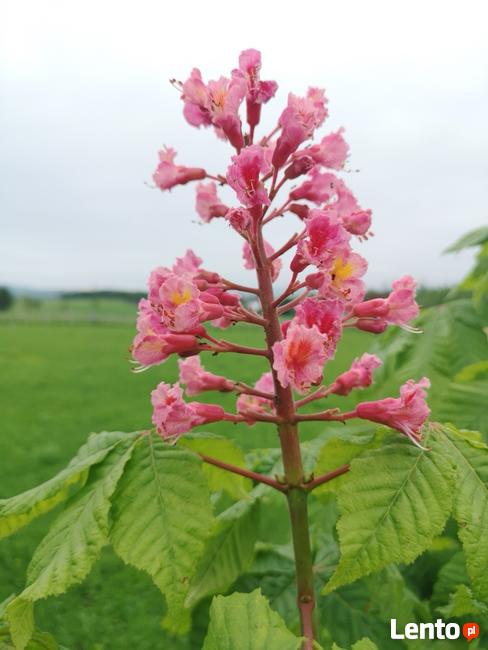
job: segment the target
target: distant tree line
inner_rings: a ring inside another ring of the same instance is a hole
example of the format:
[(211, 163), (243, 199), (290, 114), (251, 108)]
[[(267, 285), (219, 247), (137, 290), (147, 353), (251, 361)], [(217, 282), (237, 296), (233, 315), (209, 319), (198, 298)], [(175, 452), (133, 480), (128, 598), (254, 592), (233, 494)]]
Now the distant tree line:
[(131, 303), (137, 304), (144, 295), (144, 292), (131, 292), (107, 290), (99, 290), (101, 291), (71, 292), (65, 292), (61, 294), (61, 300), (84, 299), (98, 299), (121, 300)]
[(10, 290), (6, 287), (0, 287), (0, 311), (5, 311), (9, 309), (12, 305), (14, 301), (14, 297)]

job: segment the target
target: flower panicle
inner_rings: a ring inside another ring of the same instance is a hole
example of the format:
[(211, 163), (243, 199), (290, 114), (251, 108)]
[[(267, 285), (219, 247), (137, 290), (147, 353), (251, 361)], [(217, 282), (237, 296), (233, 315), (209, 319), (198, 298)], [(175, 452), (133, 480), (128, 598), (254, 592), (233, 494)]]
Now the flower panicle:
[[(239, 285), (202, 266), (202, 260), (190, 249), (170, 267), (156, 267), (149, 276), (147, 297), (140, 301), (136, 335), (130, 350), (138, 371), (161, 364), (176, 354), (179, 358), (179, 381), (174, 384), (160, 383), (152, 393), (153, 421), (160, 435), (172, 440), (201, 424), (222, 421), (253, 423), (257, 421), (279, 422), (282, 416), (279, 409), (281, 391), (297, 392), (295, 408), (332, 395), (345, 396), (370, 387), (381, 360), (368, 352), (355, 359), (348, 370), (329, 378), (326, 363), (332, 359), (345, 329), (349, 327), (379, 335), (392, 325), (417, 332), (411, 323), (418, 315), (415, 280), (407, 274), (394, 282), (387, 297), (368, 299), (364, 279), (369, 264), (356, 248), (372, 236), (372, 210), (361, 205), (343, 177), (350, 154), (344, 127), (313, 140), (328, 117), (328, 100), (323, 89), (310, 86), (304, 95), (289, 94), (275, 128), (267, 135), (256, 137), (264, 106), (276, 96), (277, 82), (261, 80), (261, 52), (251, 48), (241, 53), (237, 66), (226, 76), (206, 82), (197, 67), (184, 82), (172, 82), (180, 93), (185, 121), (197, 128), (213, 128), (217, 136), (232, 146), (226, 173), (210, 174), (203, 168), (177, 164), (175, 149), (164, 147), (152, 180), (163, 192), (188, 183), (196, 183), (195, 209), (204, 225), (222, 218), (243, 240), (243, 268), (257, 272), (259, 287)], [(359, 403), (353, 412), (342, 413), (335, 408), (305, 416), (289, 413), (288, 418), (345, 420), (353, 416), (384, 424), (403, 432), (416, 446), (421, 446), (421, 429), (430, 412), (426, 404), (427, 377), (415, 383), (412, 379), (402, 386), (399, 397)], [(206, 370), (200, 357), (207, 353), (215, 355), (229, 353), (258, 354), (269, 366), (252, 386)], [(266, 329), (266, 348), (251, 349), (216, 337), (214, 328), (224, 330), (241, 321)], [(289, 242), (272, 244), (262, 233), (270, 221), (287, 216), (301, 225)], [(236, 414), (227, 413), (220, 405), (184, 400), (183, 385), (188, 398), (209, 391), (236, 393)], [(262, 288), (263, 273), (274, 286), (288, 270), (287, 289), (271, 297)], [(293, 313), (269, 339), (270, 313), (278, 315)], [(224, 200), (218, 195), (223, 185), (229, 199)], [(255, 304), (245, 303), (244, 295), (251, 295)]]

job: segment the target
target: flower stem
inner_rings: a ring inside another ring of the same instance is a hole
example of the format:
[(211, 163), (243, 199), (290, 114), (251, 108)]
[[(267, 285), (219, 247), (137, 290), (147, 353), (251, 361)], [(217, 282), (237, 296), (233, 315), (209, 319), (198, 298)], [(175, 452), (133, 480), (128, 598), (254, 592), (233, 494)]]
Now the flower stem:
[(277, 427), (279, 435), (286, 483), (288, 487), (286, 492), (289, 508), (296, 570), (297, 602), (300, 615), (302, 633), (305, 638), (303, 650), (312, 650), (315, 637), (313, 618), (315, 603), (313, 579), (313, 565), (309, 531), (307, 500), (308, 495), (303, 486), (304, 476), (293, 395), (291, 387), (283, 388), (278, 380), (276, 372), (272, 366), (272, 346), (282, 339), (281, 327), (274, 299), (271, 271), (271, 263), (266, 257), (262, 232), (262, 224), (256, 219), (256, 232), (252, 244), (260, 292), (262, 312), (267, 324), (264, 326), (275, 391), (275, 407), (277, 416), (282, 420)]
[(242, 468), (230, 464), (215, 458), (203, 454), (199, 454), (203, 462), (210, 464), (224, 470), (237, 474), (255, 481), (266, 484), (281, 492), (285, 492), (287, 488), (286, 485), (280, 483), (274, 479), (258, 473)]

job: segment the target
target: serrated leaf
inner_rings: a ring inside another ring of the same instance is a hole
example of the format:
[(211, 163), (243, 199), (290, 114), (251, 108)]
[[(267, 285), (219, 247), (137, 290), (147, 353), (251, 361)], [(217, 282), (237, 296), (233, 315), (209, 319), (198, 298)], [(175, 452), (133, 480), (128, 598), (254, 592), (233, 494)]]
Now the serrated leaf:
[[(375, 448), (381, 443), (382, 435), (376, 435), (375, 431), (370, 431), (364, 435), (352, 434), (341, 435), (340, 432), (329, 440), (321, 447), (314, 473), (316, 477), (327, 473), (343, 465), (348, 464), (355, 458), (359, 456), (367, 450)], [(336, 492), (343, 484), (347, 478), (347, 474), (336, 478), (331, 481), (318, 486), (314, 491), (314, 495), (318, 497), (331, 492)]]
[(450, 424), (438, 428), (446, 454), (457, 463), (457, 481), (454, 499), (454, 515), (459, 527), (459, 537), (463, 545), (468, 573), (471, 579), (475, 595), (483, 601), (488, 601), (488, 448), (485, 444), (465, 435)]
[(48, 512), (83, 486), (87, 478), (89, 468), (103, 460), (110, 451), (124, 439), (136, 437), (139, 433), (103, 432), (99, 434), (92, 434), (86, 443), (82, 446), (66, 468), (51, 479), (36, 487), (13, 497), (0, 500), (0, 539), (9, 535), (21, 528), (37, 517)]
[[(245, 459), (243, 450), (231, 439), (205, 433), (193, 433), (182, 437), (177, 444), (190, 448), (198, 453), (202, 453), (238, 467), (245, 468)], [(204, 462), (203, 471), (207, 478), (211, 492), (224, 490), (236, 499), (240, 499), (252, 489), (252, 481), (240, 475), (221, 469)]]
[(253, 560), (255, 543), (257, 538), (259, 502), (251, 497), (247, 499), (237, 502), (218, 516), (216, 529), (207, 541), (204, 553), (191, 584), (186, 603), (186, 607), (193, 607), (198, 601), (207, 596), (224, 592), (234, 583), (237, 578), (249, 568)]
[(203, 552), (205, 541), (214, 524), (207, 482), (201, 467), (201, 462), (193, 452), (164, 443), (159, 436), (152, 434), (144, 437), (136, 448), (116, 491), (113, 500), (112, 515), (113, 521), (110, 538), (116, 552), (123, 561), (149, 574), (166, 598), (167, 610), (165, 626), (176, 632), (185, 631), (189, 623), (189, 613), (183, 607), (191, 581)]
[(488, 606), (475, 598), (471, 590), (468, 586), (462, 584), (457, 586), (455, 591), (450, 596), (447, 605), (438, 608), (438, 610), (444, 618), (448, 619), (458, 617), (463, 617), (469, 615), (484, 615), (488, 614)]
[(300, 650), (302, 640), (291, 633), (279, 615), (271, 609), (268, 602), (258, 589), (248, 594), (235, 593), (228, 597), (218, 596), (213, 599), (210, 611), (210, 623), (203, 650)]
[(341, 515), (337, 526), (340, 544), (341, 558), (335, 573), (325, 587), (324, 593), (329, 593), (338, 587), (379, 570), (393, 562), (409, 563), (427, 548), (434, 538), (442, 532), (452, 507), (454, 476), (454, 468), (445, 455), (439, 452), (439, 434), (431, 432), (427, 444), (432, 447), (432, 451), (423, 451), (396, 436), (387, 444), (352, 461), (349, 479), (338, 492), (338, 502)]
[(33, 605), (31, 601), (21, 599), (17, 597), (8, 604), (6, 608), (6, 616), (9, 626), (9, 630), (12, 641), (16, 650), (24, 650), (29, 642), (34, 632), (34, 620)]
[(457, 382), (461, 382), (461, 383), (479, 379), (488, 379), (488, 360), (484, 360), (471, 364), (463, 368), (453, 379)]
[(42, 598), (63, 593), (72, 585), (82, 581), (86, 577), (104, 545), (108, 542), (110, 499), (133, 449), (133, 441), (125, 440), (112, 449), (103, 462), (93, 467), (85, 487), (68, 500), (63, 510), (53, 523), (47, 534), (38, 546), (28, 567), (27, 585), (23, 592), (7, 606), (8, 617), (16, 647), (22, 650), (25, 644), (24, 639), (29, 639), (28, 631), (33, 632), (32, 603)]

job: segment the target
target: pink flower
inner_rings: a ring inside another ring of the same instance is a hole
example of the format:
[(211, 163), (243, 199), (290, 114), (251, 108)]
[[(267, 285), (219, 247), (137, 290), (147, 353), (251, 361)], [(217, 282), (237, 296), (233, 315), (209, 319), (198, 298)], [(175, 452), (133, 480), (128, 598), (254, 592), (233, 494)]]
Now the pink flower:
[(418, 316), (419, 312), (419, 307), (415, 300), (416, 288), (416, 282), (411, 276), (407, 275), (392, 283), (393, 290), (387, 299), (388, 308), (387, 321), (398, 325), (403, 325)]
[(165, 149), (159, 152), (160, 161), (158, 167), (153, 175), (153, 179), (156, 185), (162, 190), (167, 190), (177, 185), (187, 184), (190, 181), (205, 179), (206, 175), (206, 171), (201, 168), (191, 168), (177, 165), (173, 162), (176, 156), (176, 150), (166, 147)]
[(416, 284), (414, 280), (411, 276), (405, 276), (400, 279), (392, 283), (392, 291), (387, 299), (379, 298), (373, 299), (360, 303), (355, 306), (353, 314), (360, 319), (368, 318), (379, 319), (386, 323), (395, 324), (408, 329), (408, 322), (418, 316), (419, 312), (419, 308), (415, 298)]
[(259, 179), (261, 172), (267, 173), (271, 168), (265, 158), (263, 148), (258, 145), (252, 145), (242, 150), (238, 155), (232, 157), (232, 163), (229, 167), (227, 173), (227, 181), (236, 193), (238, 198), (246, 207), (251, 208), (262, 204), (269, 205), (269, 198), (263, 184)]
[(292, 161), (292, 162), (286, 169), (284, 174), (287, 179), (291, 180), (309, 172), (315, 165), (315, 163), (312, 158), (306, 155), (302, 156)]
[(239, 108), (246, 93), (246, 82), (241, 76), (235, 75), (230, 80), (224, 77), (216, 81), (209, 81), (208, 86), (203, 82), (200, 71), (194, 68), (189, 79), (181, 86), (182, 92), (181, 98), (184, 102), (184, 116), (192, 126), (208, 126), (212, 124), (226, 137), (235, 148), (239, 150), (244, 145), (240, 119), (238, 114)]
[[(243, 251), (244, 267), (249, 270), (255, 269), (256, 267), (254, 256), (251, 247), (247, 241), (243, 244)], [(278, 278), (282, 268), (282, 261), (279, 257), (273, 260), (271, 268), (272, 274), (272, 280), (273, 282)], [(265, 252), (268, 257), (272, 256), (275, 252), (273, 248), (269, 243), (265, 241), (264, 246)]]
[(224, 392), (229, 392), (234, 390), (235, 384), (224, 377), (205, 371), (198, 356), (193, 356), (186, 359), (179, 360), (180, 378), (180, 382), (186, 386), (186, 393), (190, 396), (196, 395), (202, 392), (213, 390)]
[[(239, 413), (244, 414), (250, 411), (252, 411), (263, 414), (275, 412), (273, 400), (260, 396), (247, 394), (243, 393), (238, 397), (236, 406)], [(274, 396), (274, 384), (272, 374), (271, 372), (266, 372), (261, 377), (254, 385), (255, 389), (264, 393), (269, 393)]]
[(232, 208), (225, 214), (226, 218), (230, 224), (239, 234), (244, 235), (247, 231), (252, 221), (251, 215), (247, 209), (241, 208)]
[(336, 394), (346, 396), (355, 388), (366, 388), (372, 384), (372, 373), (375, 368), (379, 367), (382, 363), (377, 356), (366, 353), (354, 360), (350, 369), (337, 377), (334, 382), (332, 388), (332, 392)]
[(430, 387), (430, 382), (425, 376), (417, 384), (412, 380), (407, 381), (400, 389), (400, 398), (387, 398), (377, 401), (360, 403), (356, 408), (356, 413), (358, 417), (389, 426), (407, 435), (419, 448), (424, 449), (420, 444), (422, 438), (421, 429), (431, 412), (426, 403), (426, 389)]
[(246, 85), (244, 80), (240, 76), (234, 75), (230, 80), (224, 77), (220, 77), (218, 81), (209, 81), (208, 86), (210, 97), (211, 106), (212, 122), (217, 128), (221, 130), (232, 146), (239, 151), (244, 145), (241, 121), (238, 114), (240, 105), (245, 97), (246, 91)]
[(299, 241), (295, 257), (292, 261), (291, 267), (293, 271), (301, 271), (309, 264), (313, 264), (320, 268), (329, 266), (334, 259), (348, 251), (350, 235), (344, 229), (338, 219), (333, 213), (316, 209), (311, 211), (306, 221), (306, 238)]
[(137, 323), (138, 332), (130, 349), (133, 357), (139, 364), (139, 370), (163, 362), (172, 354), (196, 354), (199, 348), (198, 341), (194, 335), (188, 334), (177, 334), (170, 332), (162, 322), (161, 317), (153, 308), (148, 300), (140, 299)]
[(321, 173), (317, 167), (313, 167), (309, 173), (309, 180), (307, 180), (298, 187), (290, 192), (290, 199), (294, 201), (306, 199), (319, 205), (329, 200), (335, 193), (335, 187), (337, 180), (335, 175), (327, 172)]
[(320, 143), (307, 148), (296, 153), (295, 156), (298, 159), (304, 156), (310, 157), (315, 163), (332, 169), (339, 170), (343, 168), (349, 152), (349, 147), (343, 136), (344, 128), (340, 128), (337, 132), (332, 133), (324, 137)]
[(342, 217), (342, 223), (345, 229), (350, 233), (359, 237), (367, 238), (368, 235), (371, 235), (370, 230), (372, 219), (372, 214), (371, 210), (362, 210)]
[(247, 88), (246, 96), (247, 110), (247, 122), (252, 127), (256, 126), (260, 121), (261, 105), (265, 103), (275, 95), (278, 86), (275, 81), (260, 81), (261, 53), (254, 49), (248, 49), (240, 53), (239, 60), (239, 70), (246, 82)]
[(174, 273), (178, 275), (187, 274), (194, 275), (199, 272), (202, 261), (191, 249), (188, 249), (183, 257), (177, 258), (175, 263), (172, 269)]
[(285, 388), (289, 385), (301, 393), (306, 392), (312, 384), (316, 384), (321, 381), (324, 363), (327, 359), (326, 349), (327, 341), (326, 337), (320, 333), (316, 326), (309, 328), (292, 321), (286, 332), (286, 338), (274, 344), (272, 349), (273, 355), (273, 367), (276, 371), (281, 385)]
[(350, 251), (346, 251), (335, 258), (330, 265), (323, 277), (323, 282), (319, 288), (319, 296), (324, 298), (337, 297), (343, 301), (353, 304), (357, 303), (364, 297), (365, 289), (363, 281), (360, 279), (367, 271), (367, 262), (363, 257), (356, 253)]
[(177, 384), (171, 385), (161, 382), (151, 394), (151, 400), (153, 407), (152, 421), (163, 438), (169, 438), (178, 437), (187, 432), (195, 426), (224, 419), (225, 413), (221, 407), (216, 405), (193, 402), (187, 403), (183, 400), (181, 387)]
[(209, 320), (221, 318), (224, 314), (224, 310), (217, 297), (208, 292), (201, 292), (190, 276), (171, 274), (160, 287), (159, 294), (160, 303), (163, 309), (162, 317), (166, 326), (175, 331), (195, 333), (200, 323)]
[(217, 186), (213, 181), (207, 184), (201, 183), (197, 184), (196, 195), (196, 210), (202, 220), (206, 223), (210, 222), (213, 218), (225, 216), (229, 208), (221, 202), (217, 194)]
[(184, 102), (184, 108), (183, 112), (186, 119), (192, 126), (208, 126), (212, 124), (211, 111), (211, 98), (207, 87), (202, 80), (200, 69), (193, 69), (189, 78), (182, 86), (182, 93), (181, 97)]
[(326, 106), (327, 102), (323, 90), (310, 87), (305, 98), (301, 98), (290, 93), (288, 97), (288, 105), (280, 116), (279, 123), (282, 130), (277, 141), (272, 161), (274, 167), (279, 168), (283, 166), (290, 155), (294, 153), (300, 144), (312, 136), (315, 129), (321, 126), (328, 114)]
[(316, 326), (320, 333), (326, 336), (326, 352), (328, 358), (332, 358), (335, 352), (336, 346), (342, 334), (342, 322), (343, 306), (341, 302), (335, 299), (327, 300), (320, 300), (312, 298), (307, 298), (301, 304), (296, 307), (296, 322), (309, 328)]

